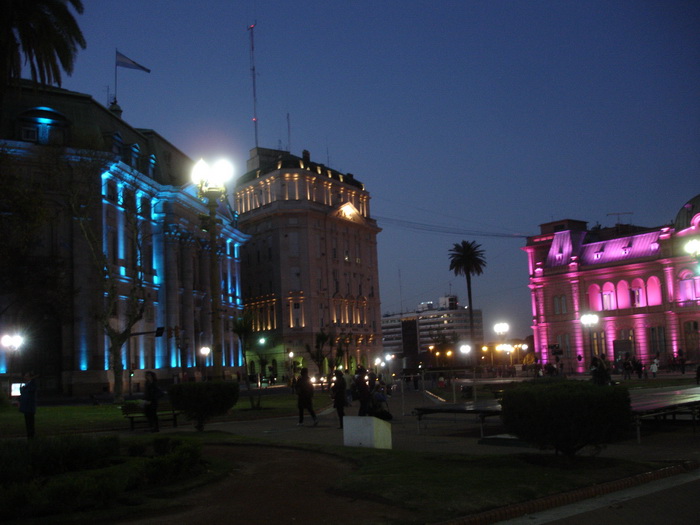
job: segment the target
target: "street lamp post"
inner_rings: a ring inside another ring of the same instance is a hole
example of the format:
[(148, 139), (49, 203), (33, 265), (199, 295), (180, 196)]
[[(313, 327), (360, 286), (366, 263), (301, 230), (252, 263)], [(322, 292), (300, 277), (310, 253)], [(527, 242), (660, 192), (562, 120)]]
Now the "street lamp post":
[(504, 350), (504, 346), (503, 344), (505, 341), (505, 337), (509, 330), (509, 324), (505, 322), (499, 322), (494, 325), (494, 332), (498, 335), (500, 339), (502, 344), (496, 347), (497, 350)]
[(210, 356), (211, 351), (210, 347), (205, 346), (201, 348), (200, 349), (201, 360), (202, 366), (202, 380), (205, 380), (206, 376), (206, 364), (209, 354)]
[(225, 200), (227, 195), (226, 184), (233, 174), (233, 167), (228, 161), (220, 160), (210, 166), (201, 158), (195, 165), (192, 172), (192, 182), (197, 185), (199, 198), (206, 201), (209, 213), (203, 220), (209, 233), (210, 259), (210, 288), (212, 327), (213, 365), (213, 376), (218, 379), (223, 379), (223, 362), (221, 308), (221, 287), (218, 240), (218, 227), (217, 212), (219, 200)]
[(23, 343), (23, 337), (17, 334), (4, 334), (0, 340), (0, 342), (6, 350), (7, 373), (9, 378), (9, 388), (8, 393), (11, 398), (12, 393), (11, 391), (12, 387), (12, 378), (10, 364), (13, 357), (19, 350)]
[(594, 349), (592, 333), (593, 326), (597, 325), (599, 319), (598, 315), (589, 313), (581, 316), (581, 323), (588, 328), (589, 336), (589, 350), (591, 361), (594, 356)]

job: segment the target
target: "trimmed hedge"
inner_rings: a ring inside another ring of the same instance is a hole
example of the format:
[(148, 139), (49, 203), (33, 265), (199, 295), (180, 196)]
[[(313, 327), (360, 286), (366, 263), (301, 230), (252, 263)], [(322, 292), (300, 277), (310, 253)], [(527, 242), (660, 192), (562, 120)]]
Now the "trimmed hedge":
[(117, 436), (96, 437), (79, 435), (36, 439), (29, 442), (15, 440), (0, 442), (0, 464), (3, 474), (0, 486), (0, 522), (16, 519), (36, 518), (77, 511), (104, 508), (115, 504), (126, 496), (150, 487), (157, 487), (198, 474), (202, 468), (199, 444), (168, 438), (156, 438), (151, 441), (129, 441), (124, 447)]
[(189, 420), (195, 420), (195, 429), (203, 431), (205, 422), (213, 417), (226, 414), (236, 403), (239, 397), (239, 386), (238, 382), (208, 381), (204, 382), (178, 383), (169, 388), (168, 394), (174, 408), (183, 412)]
[(506, 431), (525, 441), (544, 449), (552, 448), (570, 458), (586, 446), (599, 446), (621, 437), (630, 430), (632, 420), (629, 393), (625, 387), (617, 386), (599, 386), (585, 381), (548, 381), (539, 379), (535, 381), (520, 384), (504, 392), (502, 403), (502, 416)]

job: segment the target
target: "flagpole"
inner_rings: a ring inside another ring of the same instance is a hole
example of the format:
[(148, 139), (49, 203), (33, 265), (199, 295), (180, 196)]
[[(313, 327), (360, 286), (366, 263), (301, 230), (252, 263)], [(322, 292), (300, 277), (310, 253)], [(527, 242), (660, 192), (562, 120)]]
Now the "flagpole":
[(118, 53), (118, 49), (117, 51), (115, 47), (115, 66), (114, 64), (115, 73), (114, 71), (115, 82), (114, 103), (117, 103), (117, 66), (116, 53)]

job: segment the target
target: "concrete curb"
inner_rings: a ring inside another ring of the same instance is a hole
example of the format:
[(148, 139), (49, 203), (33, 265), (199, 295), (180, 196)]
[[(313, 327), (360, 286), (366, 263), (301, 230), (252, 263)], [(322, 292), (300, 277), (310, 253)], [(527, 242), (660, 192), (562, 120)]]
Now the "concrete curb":
[(456, 519), (441, 522), (432, 525), (487, 525), (554, 508), (578, 502), (583, 500), (600, 496), (637, 486), (653, 481), (692, 471), (700, 468), (700, 462), (694, 460), (683, 462), (679, 464), (640, 474), (631, 477), (582, 488), (529, 501), (490, 510)]

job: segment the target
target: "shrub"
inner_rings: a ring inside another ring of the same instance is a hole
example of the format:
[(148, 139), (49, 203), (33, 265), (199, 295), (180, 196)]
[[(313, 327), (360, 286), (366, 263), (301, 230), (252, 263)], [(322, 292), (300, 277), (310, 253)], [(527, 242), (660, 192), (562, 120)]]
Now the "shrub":
[(631, 428), (631, 414), (629, 392), (624, 386), (604, 387), (581, 381), (565, 381), (551, 382), (538, 380), (533, 382), (523, 383), (504, 392), (502, 404), (502, 416), (506, 431), (525, 441), (544, 449), (552, 448), (570, 458), (583, 448), (590, 445), (597, 446), (611, 441), (621, 436)]
[(26, 441), (6, 441), (0, 442), (0, 471), (5, 474), (0, 479), (0, 486), (12, 482), (29, 480), (35, 477), (56, 475), (66, 472), (98, 467), (105, 464), (113, 457), (119, 454), (120, 441), (118, 435), (104, 436), (76, 435), (61, 436), (42, 438)]
[[(141, 489), (181, 479), (200, 471), (202, 463), (199, 445), (169, 438), (165, 439), (157, 438), (151, 442), (154, 453), (158, 450), (163, 454), (149, 457), (126, 458), (115, 453), (108, 465), (95, 451), (90, 441), (95, 442), (103, 453), (114, 451), (115, 438), (107, 439), (84, 436), (65, 436), (60, 439), (48, 440), (41, 444), (12, 441), (2, 443), (4, 452), (17, 451), (12, 460), (9, 453), (4, 454), (4, 465), (10, 468), (10, 472), (3, 471), (3, 485), (0, 491), (0, 521), (46, 516), (73, 511), (107, 507), (122, 499), (127, 491)], [(50, 449), (65, 457), (44, 471), (35, 465), (48, 456)], [(91, 462), (66, 457), (80, 454), (80, 445), (86, 446), (87, 455), (95, 459)], [(131, 451), (131, 447), (127, 445), (124, 452)], [(62, 472), (56, 468), (60, 463)], [(12, 477), (17, 472), (21, 477)]]
[(9, 396), (8, 396), (4, 390), (0, 390), (0, 410), (6, 410), (11, 408), (11, 404)]
[(205, 422), (215, 416), (226, 414), (237, 402), (239, 395), (239, 385), (235, 382), (228, 382), (214, 381), (215, 382), (180, 383), (172, 386), (169, 390), (169, 396), (174, 408), (183, 411), (187, 418), (195, 421), (195, 429), (203, 431)]

